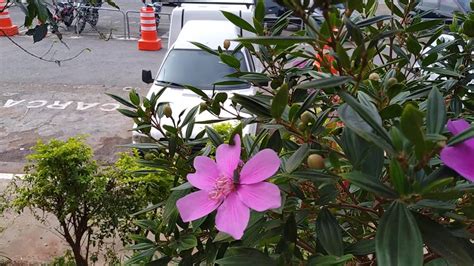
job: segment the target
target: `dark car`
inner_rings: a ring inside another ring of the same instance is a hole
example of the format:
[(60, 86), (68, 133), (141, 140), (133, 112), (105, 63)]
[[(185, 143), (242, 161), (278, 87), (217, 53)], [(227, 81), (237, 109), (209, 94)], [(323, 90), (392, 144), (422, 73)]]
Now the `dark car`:
[(453, 12), (459, 12), (466, 13), (471, 11), (470, 4), (470, 0), (421, 0), (419, 4), (415, 7), (418, 12), (429, 12), (423, 17), (428, 18), (444, 18), (450, 20), (453, 16)]

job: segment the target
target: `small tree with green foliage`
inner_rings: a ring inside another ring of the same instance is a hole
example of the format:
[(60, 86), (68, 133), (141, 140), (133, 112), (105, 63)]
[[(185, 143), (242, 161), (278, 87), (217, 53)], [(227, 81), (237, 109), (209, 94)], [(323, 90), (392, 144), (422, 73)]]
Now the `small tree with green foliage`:
[[(66, 141), (52, 140), (48, 143), (38, 142), (33, 149), (34, 153), (28, 156), (30, 164), (25, 167), (26, 175), (22, 177), (17, 177), (9, 190), (13, 198), (9, 205), (17, 210), (22, 211), (26, 208), (31, 209), (37, 219), (44, 222), (44, 216), (38, 215), (42, 213), (49, 213), (55, 216), (59, 222), (58, 231), (71, 248), (77, 265), (87, 265), (90, 257), (90, 247), (96, 245), (100, 248), (104, 239), (113, 236), (116, 228), (126, 223), (130, 214), (146, 206), (146, 202), (139, 200), (140, 192), (136, 194), (138, 183), (131, 185), (127, 180), (126, 165), (117, 165), (115, 167), (101, 168), (93, 158), (92, 148), (83, 143), (83, 138), (71, 138)], [(125, 158), (118, 162), (123, 164)]]

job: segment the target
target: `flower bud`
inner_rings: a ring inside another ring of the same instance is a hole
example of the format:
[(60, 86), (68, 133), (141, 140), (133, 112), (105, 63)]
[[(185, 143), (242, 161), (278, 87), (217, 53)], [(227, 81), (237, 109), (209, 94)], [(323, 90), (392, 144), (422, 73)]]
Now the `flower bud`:
[(200, 106), (201, 111), (207, 110), (208, 106), (206, 102), (202, 102), (201, 101)]
[(313, 117), (311, 113), (307, 111), (306, 111), (300, 116), (301, 122), (305, 125), (306, 125), (310, 122)]
[(311, 154), (307, 159), (307, 163), (309, 168), (314, 169), (323, 169), (325, 166), (324, 159), (321, 155), (317, 154)]
[(464, 71), (465, 67), (465, 66), (466, 65), (463, 64), (459, 65), (458, 70), (460, 71)]
[(147, 153), (144, 155), (144, 159), (148, 161), (150, 161), (154, 159), (156, 157), (152, 154), (154, 153)]
[(379, 74), (374, 72), (375, 73), (371, 73), (369, 76), (369, 79), (372, 81), (379, 81), (380, 79), (380, 78)]
[(393, 78), (389, 78), (387, 82), (387, 88), (389, 88), (397, 84), (398, 82), (398, 80), (396, 78), (392, 77)]
[(171, 108), (168, 104), (164, 106), (163, 110), (163, 114), (168, 118), (170, 118), (172, 115), (172, 110)]
[(230, 44), (230, 40), (226, 40), (228, 39), (224, 40), (224, 41), (223, 45), (224, 49), (228, 50), (230, 46), (231, 42)]

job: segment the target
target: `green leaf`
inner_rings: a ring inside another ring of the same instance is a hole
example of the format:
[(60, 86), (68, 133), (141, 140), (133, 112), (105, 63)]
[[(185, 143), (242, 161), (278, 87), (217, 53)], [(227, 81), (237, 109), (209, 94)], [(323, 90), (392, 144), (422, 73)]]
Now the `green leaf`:
[(444, 99), (438, 89), (435, 86), (431, 91), (428, 97), (427, 112), (427, 134), (440, 134), (443, 130), (445, 126), (446, 122), (446, 109)]
[(351, 21), (352, 20), (348, 17), (344, 16), (344, 22), (347, 28), (349, 34), (352, 40), (353, 41), (359, 46), (364, 47), (364, 37), (362, 33), (362, 31), (358, 25)]
[(316, 231), (317, 237), (319, 241), (324, 248), (330, 255), (341, 256), (344, 254), (344, 249), (343, 245), (341, 229), (336, 219), (327, 208), (323, 208), (319, 214), (316, 221)]
[(238, 59), (231, 55), (223, 53), (221, 53), (220, 56), (221, 61), (231, 67), (236, 69), (240, 68), (240, 62)]
[(184, 120), (183, 121), (180, 126), (183, 127), (187, 125), (190, 121), (194, 119), (199, 110), (199, 105), (193, 107), (187, 114)]
[(200, 89), (197, 88), (189, 85), (184, 85), (185, 88), (189, 90), (190, 90), (196, 94), (200, 96), (204, 99), (209, 99), (209, 96)]
[[(382, 125), (381, 121), (382, 121), (379, 115), (375, 110), (371, 111), (369, 106), (364, 105), (359, 102), (352, 96), (348, 93), (342, 90), (339, 94), (344, 101), (363, 119), (386, 144), (384, 150), (388, 152), (392, 152), (391, 148), (393, 148), (390, 137), (388, 133)], [(345, 123), (350, 121), (346, 119)], [(352, 129), (357, 132), (354, 128), (350, 128)], [(347, 115), (346, 118), (350, 118)], [(371, 141), (370, 139), (367, 141)]]
[(346, 246), (345, 253), (361, 256), (371, 254), (375, 252), (375, 239), (362, 239), (355, 243), (347, 247)]
[(205, 129), (208, 136), (215, 147), (217, 147), (225, 142), (223, 140), (222, 138), (217, 131), (216, 131), (212, 128), (208, 126), (206, 126)]
[(358, 171), (354, 171), (344, 174), (343, 173), (343, 177), (348, 180), (353, 184), (362, 189), (376, 194), (383, 197), (390, 198), (397, 198), (398, 196), (396, 192), (382, 183), (377, 179), (373, 178), (370, 176)]
[(276, 118), (280, 118), (284, 111), (288, 103), (289, 94), (289, 90), (288, 86), (284, 83), (279, 89), (272, 101), (271, 112), (273, 117)]
[(358, 135), (366, 141), (375, 145), (376, 145), (390, 154), (394, 153), (393, 147), (387, 142), (378, 135), (374, 133), (374, 131), (367, 122), (363, 120), (363, 119), (350, 105), (344, 104), (339, 107), (337, 111), (341, 119), (347, 127)]
[(343, 129), (343, 132), (339, 143), (351, 164), (352, 164), (353, 170), (357, 170), (369, 175), (373, 178), (377, 179), (381, 176), (384, 164), (384, 153), (382, 149), (377, 146), (373, 143), (367, 141), (355, 133), (349, 126), (348, 126)]
[(181, 237), (178, 239), (177, 244), (178, 252), (185, 250), (191, 249), (197, 246), (197, 240), (195, 236), (193, 235), (186, 235), (182, 237)]
[(130, 102), (124, 99), (119, 96), (112, 94), (108, 93), (104, 93), (109, 96), (118, 102), (128, 107), (135, 109), (138, 107), (136, 106)]
[(256, 1), (255, 12), (255, 18), (258, 22), (262, 23), (264, 19), (265, 15), (265, 11), (264, 0), (258, 0)]
[(405, 32), (417, 32), (425, 30), (434, 28), (436, 26), (442, 24), (440, 23), (444, 23), (444, 21), (440, 20), (421, 20), (423, 21), (413, 24), (406, 28)]
[(250, 32), (255, 33), (257, 33), (254, 27), (246, 21), (240, 17), (230, 12), (226, 11), (221, 11), (224, 16), (232, 23), (238, 27)]
[(256, 249), (250, 248), (245, 248), (240, 247), (236, 248), (232, 248), (228, 249), (228, 250), (223, 258), (216, 261), (217, 264), (222, 265), (238, 266), (245, 265), (260, 265), (264, 266), (266, 265), (270, 266), (275, 265), (275, 262), (269, 257)]
[(474, 126), (471, 126), (471, 127), (463, 131), (450, 139), (447, 143), (450, 146), (452, 146), (465, 141), (469, 139), (474, 137)]
[(242, 95), (238, 94), (234, 94), (231, 100), (239, 104), (250, 112), (256, 115), (266, 117), (271, 117), (270, 110), (269, 111), (270, 107), (257, 100), (252, 96)]
[(288, 158), (288, 159), (285, 164), (285, 172), (290, 173), (299, 168), (302, 163), (306, 158), (308, 154), (310, 149), (309, 145), (306, 143), (302, 145)]
[(295, 87), (298, 89), (327, 89), (340, 86), (341, 85), (345, 84), (352, 80), (352, 78), (351, 77), (343, 76), (332, 76), (332, 77), (317, 79), (307, 82), (301, 84)]
[(407, 192), (408, 183), (403, 170), (400, 165), (396, 159), (392, 159), (390, 163), (390, 176), (392, 183), (396, 190), (397, 191), (402, 195), (406, 194)]
[(401, 130), (405, 137), (407, 137), (415, 146), (415, 151), (419, 159), (424, 152), (425, 148), (425, 140), (424, 135), (422, 130), (423, 122), (423, 115), (418, 109), (418, 108), (411, 104), (407, 104), (404, 109), (401, 117), (400, 122)]
[(211, 48), (203, 44), (196, 42), (191, 41), (189, 42), (196, 46), (202, 50), (203, 50), (211, 54), (218, 56), (219, 54)]
[(308, 109), (313, 105), (319, 93), (317, 91), (313, 91), (307, 96), (302, 105), (295, 114), (295, 117), (299, 117)]
[(116, 110), (118, 111), (122, 114), (128, 117), (132, 118), (139, 117), (139, 116), (136, 112), (126, 109), (125, 109), (120, 108)]
[(377, 264), (390, 266), (391, 265), (423, 265), (423, 241), (415, 219), (411, 213), (404, 204), (398, 201), (394, 201), (383, 215), (379, 223), (376, 234), (376, 250)]
[(281, 151), (282, 147), (282, 143), (281, 136), (279, 130), (275, 130), (268, 140), (265, 148), (269, 148), (273, 150), (278, 153)]
[(453, 77), (460, 78), (464, 76), (452, 70), (446, 69), (447, 68), (431, 67), (423, 67), (422, 69), (428, 72), (430, 72), (441, 75)]
[(272, 36), (270, 37), (247, 37), (235, 39), (231, 40), (234, 41), (238, 41), (244, 43), (250, 43), (262, 45), (278, 45), (287, 46), (304, 43), (311, 43), (315, 41), (313, 38), (303, 37), (294, 37)]
[[(362, 20), (355, 24), (361, 28), (368, 26), (369, 26), (378, 22), (390, 19), (393, 17), (390, 15), (381, 15), (377, 16), (371, 17), (370, 18)], [(352, 2), (359, 2), (357, 1), (349, 1)]]
[(309, 266), (326, 266), (335, 265), (333, 266), (340, 265), (344, 265), (344, 262), (346, 262), (353, 259), (353, 255), (349, 254), (347, 254), (339, 257), (331, 255), (321, 256), (315, 257), (310, 259), (308, 263)]
[(339, 177), (332, 174), (323, 172), (322, 170), (308, 169), (304, 169), (302, 170), (298, 170), (291, 173), (291, 176), (298, 178), (300, 178), (310, 180), (314, 182), (335, 182)]
[(425, 216), (421, 215), (416, 215), (416, 220), (418, 224), (421, 234), (426, 245), (436, 253), (440, 255), (448, 261), (450, 265), (474, 265), (474, 262), (470, 256), (463, 247), (461, 243), (442, 225), (436, 222)]

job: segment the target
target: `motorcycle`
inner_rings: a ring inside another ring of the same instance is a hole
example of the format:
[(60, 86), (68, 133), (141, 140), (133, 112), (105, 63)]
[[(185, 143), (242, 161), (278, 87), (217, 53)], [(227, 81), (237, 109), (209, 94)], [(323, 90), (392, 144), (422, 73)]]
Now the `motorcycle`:
[[(76, 33), (79, 34), (84, 30), (86, 23), (89, 23), (93, 28), (97, 25), (99, 17), (99, 10), (93, 8), (97, 7), (101, 7), (102, 5), (102, 0), (90, 1), (92, 0), (83, 0), (83, 2), (78, 4), (77, 9), (77, 16)], [(92, 7), (90, 8), (87, 7)]]
[(69, 28), (72, 24), (75, 16), (74, 13), (75, 8), (74, 7), (74, 3), (70, 0), (63, 0), (59, 2), (53, 1), (54, 10), (53, 19), (54, 19), (56, 23), (62, 22), (63, 23)]

